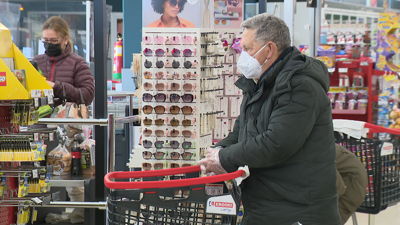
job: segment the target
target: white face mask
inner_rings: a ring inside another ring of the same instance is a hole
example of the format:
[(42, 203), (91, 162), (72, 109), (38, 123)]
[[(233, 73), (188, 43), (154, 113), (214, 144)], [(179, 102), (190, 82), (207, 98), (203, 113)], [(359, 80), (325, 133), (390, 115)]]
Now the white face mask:
[(268, 57), (265, 61), (261, 66), (258, 60), (254, 58), (260, 51), (264, 49), (266, 45), (264, 45), (254, 56), (250, 56), (247, 52), (243, 51), (241, 52), (237, 65), (239, 69), (247, 79), (251, 79), (258, 78), (261, 76), (262, 72), (262, 66), (268, 61)]

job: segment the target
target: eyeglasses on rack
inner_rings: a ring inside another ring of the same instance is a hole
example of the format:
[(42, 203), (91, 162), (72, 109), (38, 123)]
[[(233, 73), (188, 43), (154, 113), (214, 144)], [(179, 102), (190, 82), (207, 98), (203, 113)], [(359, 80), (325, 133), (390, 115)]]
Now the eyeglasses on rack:
[(144, 93), (142, 97), (143, 102), (151, 102), (153, 99), (157, 102), (165, 102), (167, 97), (166, 98), (166, 94), (161, 93), (155, 94), (157, 95), (152, 95), (148, 93)]
[(154, 153), (153, 153), (149, 151), (143, 151), (142, 153), (143, 159), (152, 159), (150, 158), (154, 157), (154, 159), (159, 160), (165, 159), (166, 154), (167, 155), (165, 152), (161, 152), (157, 151)]
[[(186, 127), (190, 127), (192, 125), (192, 121), (188, 119), (183, 119), (181, 125), (182, 123), (182, 126)], [(180, 121), (174, 118), (170, 121), (170, 125), (174, 127), (178, 127), (180, 125)]]
[(155, 170), (159, 170), (164, 168), (164, 163), (156, 163), (152, 164), (147, 162), (143, 163), (142, 164), (142, 170), (147, 171), (152, 169), (153, 167)]
[[(152, 123), (153, 125), (153, 120), (146, 118), (143, 120), (143, 124), (148, 127), (152, 125)], [(162, 119), (156, 119), (154, 122), (155, 122), (154, 124), (157, 126), (163, 126), (164, 124), (164, 120)]]
[[(143, 140), (142, 144), (144, 148), (148, 149), (152, 147), (153, 146), (153, 142), (152, 142), (148, 140)], [(163, 148), (164, 142), (165, 141), (157, 141), (154, 143), (154, 147), (157, 149), (159, 149)]]
[(190, 152), (178, 153), (180, 152), (172, 152), (170, 153), (170, 157), (172, 160), (176, 160), (180, 159), (180, 157), (185, 160), (191, 160), (194, 154)]
[(155, 113), (160, 115), (165, 113), (165, 107), (163, 106), (157, 106), (153, 108), (153, 107), (149, 105), (145, 105), (144, 107), (143, 105), (143, 113), (146, 114), (151, 114), (153, 111), (154, 108)]
[(184, 106), (180, 108), (179, 106), (171, 106), (169, 110), (171, 114), (176, 115), (178, 114), (182, 111), (183, 114), (186, 115), (190, 115), (196, 110), (194, 109), (190, 106)]
[(183, 100), (181, 101), (185, 103), (189, 103), (193, 102), (194, 98), (194, 95), (192, 94), (185, 94), (181, 96), (177, 94), (170, 94), (170, 102), (177, 103), (178, 103), (181, 98)]

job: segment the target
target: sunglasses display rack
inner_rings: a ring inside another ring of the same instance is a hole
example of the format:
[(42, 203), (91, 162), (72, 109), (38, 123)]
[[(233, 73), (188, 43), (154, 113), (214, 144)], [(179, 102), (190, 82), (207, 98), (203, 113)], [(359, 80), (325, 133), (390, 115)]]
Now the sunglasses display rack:
[(241, 103), (243, 98), (241, 90), (235, 86), (235, 82), (241, 77), (241, 73), (237, 68), (236, 63), (240, 55), (240, 51), (238, 43), (240, 43), (242, 32), (240, 29), (233, 29), (220, 33), (220, 37), (225, 46), (226, 50), (223, 63), (222, 78), (223, 90), (219, 91), (214, 106), (214, 110), (222, 112), (216, 115), (216, 123), (213, 135), (213, 143), (216, 143), (225, 138), (233, 129), (237, 117), (239, 116)]
[(142, 70), (142, 89), (140, 106), (141, 112), (141, 146), (137, 146), (131, 159), (130, 167), (140, 167), (144, 170), (170, 168), (174, 168), (193, 165), (204, 156), (206, 148), (212, 144), (212, 135), (215, 124), (216, 118), (220, 111), (213, 110), (218, 93), (224, 90), (222, 75), (224, 67), (225, 51), (220, 33), (209, 29), (179, 29), (165, 28), (161, 29), (151, 28), (143, 28), (142, 53), (143, 57)]

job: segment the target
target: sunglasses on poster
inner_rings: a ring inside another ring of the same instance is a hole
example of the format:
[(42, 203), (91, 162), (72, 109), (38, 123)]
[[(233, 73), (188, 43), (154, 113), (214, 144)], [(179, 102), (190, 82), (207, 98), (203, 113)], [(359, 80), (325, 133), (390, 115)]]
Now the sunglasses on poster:
[(181, 110), (184, 115), (190, 115), (195, 112), (196, 107), (193, 107), (193, 108), (190, 106), (184, 106), (181, 108), (178, 106), (171, 106), (169, 110), (171, 114), (176, 115), (180, 113)]
[(191, 94), (185, 94), (181, 96), (177, 94), (170, 94), (169, 99), (170, 97), (170, 102), (177, 103), (178, 103), (181, 98), (182, 100), (182, 102), (186, 103), (190, 103), (194, 101), (195, 96)]
[(153, 97), (156, 102), (165, 102), (167, 97), (166, 94), (161, 93), (155, 94), (157, 95), (152, 95), (148, 93), (144, 93), (142, 97), (143, 102), (151, 102)]
[(148, 171), (152, 169), (153, 167), (156, 170), (160, 170), (164, 168), (164, 163), (154, 163), (154, 165), (150, 163), (142, 163), (142, 167), (143, 171)]
[(231, 5), (233, 5), (235, 8), (239, 3), (239, 1), (237, 0), (228, 0), (228, 4)]
[[(143, 120), (143, 124), (148, 127), (152, 125), (153, 123), (153, 121), (152, 119), (148, 119), (147, 117)], [(165, 123), (166, 122), (162, 119), (156, 119), (154, 122), (155, 122), (154, 124), (157, 126), (163, 126)]]
[(155, 113), (159, 115), (164, 114), (165, 110), (165, 107), (163, 106), (157, 106), (153, 108), (154, 107), (147, 105), (143, 106), (143, 110), (142, 108), (144, 114), (151, 114), (153, 111), (154, 108)]
[[(170, 125), (173, 127), (178, 127), (180, 125), (180, 121), (174, 118), (170, 121)], [(192, 125), (192, 121), (188, 119), (184, 119), (183, 121), (182, 119), (182, 126), (186, 127), (190, 127)], [(193, 119), (193, 125), (194, 123), (195, 119), (194, 121)]]
[[(178, 141), (170, 141), (170, 143), (169, 143), (171, 148), (174, 149), (175, 149), (179, 148), (180, 144)], [(182, 148), (185, 149), (190, 149), (192, 145), (192, 143), (190, 142), (183, 142), (182, 144)]]
[(150, 158), (154, 157), (154, 159), (159, 160), (166, 159), (164, 158), (167, 154), (166, 153), (157, 151), (158, 152), (153, 153), (149, 151), (143, 151), (142, 153), (143, 159), (152, 159)]
[[(144, 148), (148, 149), (152, 147), (153, 145), (153, 143), (151, 141), (147, 140), (143, 140), (142, 144)], [(163, 148), (164, 142), (165, 141), (157, 141), (154, 143), (154, 147), (158, 149), (159, 149)]]
[(190, 152), (178, 153), (180, 152), (172, 152), (170, 153), (170, 157), (172, 160), (176, 160), (180, 159), (180, 157), (184, 160), (191, 160), (194, 155), (195, 157), (195, 152), (194, 154)]
[(182, 8), (186, 2), (187, 1), (179, 0), (180, 1), (176, 0), (170, 0), (170, 5), (173, 7), (175, 7), (177, 4), (179, 8)]

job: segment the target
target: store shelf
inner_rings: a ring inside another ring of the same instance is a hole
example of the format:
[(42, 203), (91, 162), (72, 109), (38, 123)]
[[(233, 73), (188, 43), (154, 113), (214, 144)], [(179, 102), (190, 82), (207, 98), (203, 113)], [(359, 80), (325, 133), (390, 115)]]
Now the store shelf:
[(338, 110), (332, 109), (332, 114), (341, 114), (356, 115), (362, 115), (366, 114), (366, 110)]
[(109, 96), (116, 97), (120, 97), (133, 96), (137, 93), (136, 92), (120, 91), (108, 91), (107, 94)]
[(94, 179), (95, 177), (95, 175), (62, 175), (60, 176), (51, 176), (50, 178), (50, 182), (52, 187), (84, 187), (85, 180), (90, 179)]

